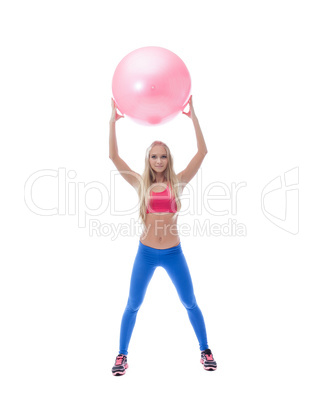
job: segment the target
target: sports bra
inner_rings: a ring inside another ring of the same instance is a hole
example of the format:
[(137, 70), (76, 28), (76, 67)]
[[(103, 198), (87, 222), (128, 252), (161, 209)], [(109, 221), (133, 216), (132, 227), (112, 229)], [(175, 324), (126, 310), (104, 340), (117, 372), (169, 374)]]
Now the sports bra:
[(175, 197), (170, 198), (170, 194), (169, 187), (167, 184), (167, 188), (164, 191), (160, 192), (153, 192), (151, 189), (150, 195), (150, 199), (148, 200), (148, 204), (147, 208), (146, 213), (151, 213), (166, 212), (173, 213), (177, 212), (177, 205), (175, 199)]

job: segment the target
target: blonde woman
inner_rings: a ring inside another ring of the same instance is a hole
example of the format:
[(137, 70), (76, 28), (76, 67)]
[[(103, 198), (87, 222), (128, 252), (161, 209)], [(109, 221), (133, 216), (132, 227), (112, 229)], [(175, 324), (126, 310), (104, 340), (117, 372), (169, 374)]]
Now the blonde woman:
[(140, 202), (140, 219), (143, 225), (143, 229), (133, 267), (130, 284), (129, 296), (121, 323), (119, 353), (112, 369), (112, 374), (116, 376), (125, 374), (128, 367), (127, 359), (129, 342), (134, 328), (138, 311), (143, 302), (147, 288), (157, 266), (163, 267), (170, 277), (178, 293), (179, 298), (186, 309), (191, 323), (199, 343), (199, 348), (201, 352), (201, 362), (205, 370), (212, 371), (216, 370), (217, 366), (207, 342), (206, 329), (202, 313), (196, 301), (189, 269), (182, 249), (177, 227), (177, 217), (181, 207), (180, 196), (184, 187), (196, 174), (207, 152), (207, 148), (193, 107), (191, 95), (189, 102), (189, 112), (182, 112), (192, 120), (196, 132), (198, 151), (184, 170), (177, 174), (174, 173), (172, 156), (167, 145), (160, 141), (154, 141), (147, 149), (145, 159), (145, 167), (142, 176), (132, 170), (119, 156), (116, 138), (115, 124), (122, 116), (118, 114), (114, 100), (112, 98), (112, 113), (110, 121), (109, 156), (126, 181), (136, 189)]

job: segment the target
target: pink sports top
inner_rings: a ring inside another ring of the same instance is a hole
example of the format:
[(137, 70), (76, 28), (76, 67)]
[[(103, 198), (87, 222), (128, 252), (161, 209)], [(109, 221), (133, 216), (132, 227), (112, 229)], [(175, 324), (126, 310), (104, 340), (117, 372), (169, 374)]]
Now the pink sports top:
[(151, 189), (149, 203), (147, 207), (146, 213), (151, 213), (166, 212), (173, 213), (177, 212), (177, 205), (175, 201), (175, 197), (174, 196), (170, 198), (170, 192), (168, 184), (167, 187), (164, 191), (160, 192), (153, 192)]

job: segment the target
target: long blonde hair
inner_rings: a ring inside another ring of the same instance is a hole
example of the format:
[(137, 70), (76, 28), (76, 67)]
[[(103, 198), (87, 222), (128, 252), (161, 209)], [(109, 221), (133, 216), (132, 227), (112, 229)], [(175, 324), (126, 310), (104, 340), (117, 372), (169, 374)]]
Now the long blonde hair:
[(155, 183), (156, 176), (155, 173), (151, 167), (149, 161), (151, 149), (156, 145), (159, 145), (164, 147), (166, 151), (168, 161), (166, 169), (164, 173), (165, 180), (170, 184), (169, 188), (171, 197), (174, 195), (177, 206), (177, 211), (175, 215), (177, 215), (181, 208), (181, 202), (179, 197), (182, 191), (180, 184), (181, 185), (174, 171), (173, 166), (173, 159), (169, 148), (164, 142), (160, 141), (155, 141), (147, 148), (145, 158), (145, 166), (140, 183), (138, 190), (140, 209), (139, 216), (144, 227), (145, 227), (146, 211), (149, 199), (149, 190), (152, 184)]

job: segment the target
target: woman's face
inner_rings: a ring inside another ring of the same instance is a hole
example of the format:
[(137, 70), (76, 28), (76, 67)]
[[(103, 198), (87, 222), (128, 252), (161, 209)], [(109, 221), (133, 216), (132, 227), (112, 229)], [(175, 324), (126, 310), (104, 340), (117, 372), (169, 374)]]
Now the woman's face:
[(151, 149), (150, 153), (150, 157), (149, 159), (151, 168), (156, 172), (160, 173), (165, 171), (168, 163), (168, 160), (166, 151), (164, 147), (160, 145), (156, 145)]

